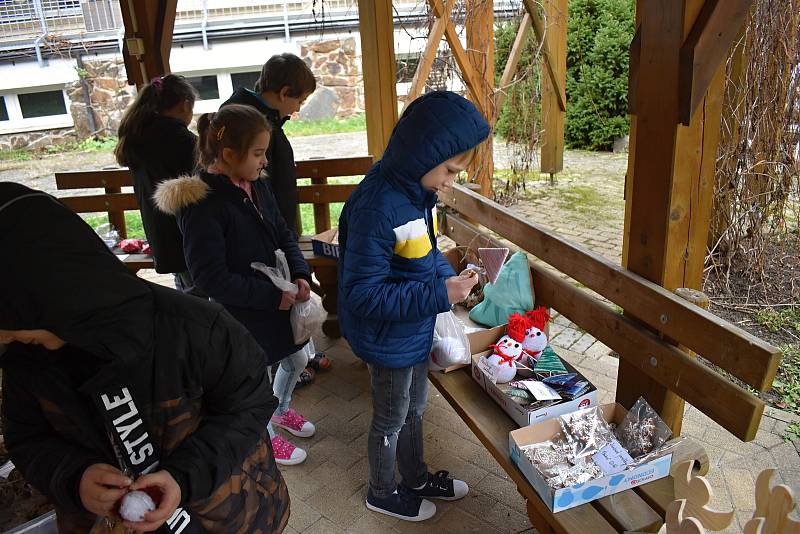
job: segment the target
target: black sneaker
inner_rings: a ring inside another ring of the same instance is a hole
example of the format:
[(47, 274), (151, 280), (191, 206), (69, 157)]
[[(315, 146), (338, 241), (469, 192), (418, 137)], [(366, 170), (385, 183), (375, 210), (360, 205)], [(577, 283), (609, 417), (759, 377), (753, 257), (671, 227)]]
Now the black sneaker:
[(432, 502), (412, 494), (407, 491), (402, 487), (398, 487), (392, 494), (385, 498), (379, 498), (373, 495), (369, 488), (366, 501), (366, 506), (370, 510), (388, 515), (402, 520), (418, 522), (426, 520), (432, 517), (436, 512), (436, 507)]
[(463, 481), (451, 478), (448, 471), (442, 470), (434, 474), (428, 473), (428, 479), (424, 486), (418, 489), (410, 488), (405, 488), (411, 493), (422, 498), (433, 498), (451, 501), (460, 499), (467, 495), (469, 489), (467, 484)]

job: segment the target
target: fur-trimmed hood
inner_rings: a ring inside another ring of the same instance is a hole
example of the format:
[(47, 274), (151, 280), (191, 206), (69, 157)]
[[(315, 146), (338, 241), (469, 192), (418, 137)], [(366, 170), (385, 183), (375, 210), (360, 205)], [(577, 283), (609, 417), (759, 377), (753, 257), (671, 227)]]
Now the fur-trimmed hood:
[(210, 186), (198, 175), (186, 175), (177, 178), (165, 181), (159, 184), (153, 196), (156, 207), (163, 212), (174, 216), (187, 207), (198, 203), (207, 197), (210, 191)]

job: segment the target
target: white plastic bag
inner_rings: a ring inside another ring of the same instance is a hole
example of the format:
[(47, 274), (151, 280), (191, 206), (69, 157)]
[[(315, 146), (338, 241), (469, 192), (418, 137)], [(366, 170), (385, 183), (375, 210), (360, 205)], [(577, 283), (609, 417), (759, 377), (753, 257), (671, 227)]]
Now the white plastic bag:
[(466, 365), (471, 363), (470, 347), (468, 339), (460, 323), (452, 311), (448, 311), (437, 315), (430, 358), (430, 367), (437, 369), (442, 369), (461, 364)]
[[(318, 295), (311, 293), (309, 300), (302, 302), (297, 301), (292, 305), (290, 313), (290, 321), (292, 326), (295, 344), (300, 344), (309, 340), (313, 334), (319, 330), (327, 317), (327, 313), (324, 309)], [(260, 262), (251, 262), (251, 268), (267, 275), (274, 285), (281, 291), (287, 291), (294, 295), (298, 293), (298, 287), (290, 279), (290, 273), (284, 251), (278, 249), (276, 253), (276, 267), (269, 267)]]

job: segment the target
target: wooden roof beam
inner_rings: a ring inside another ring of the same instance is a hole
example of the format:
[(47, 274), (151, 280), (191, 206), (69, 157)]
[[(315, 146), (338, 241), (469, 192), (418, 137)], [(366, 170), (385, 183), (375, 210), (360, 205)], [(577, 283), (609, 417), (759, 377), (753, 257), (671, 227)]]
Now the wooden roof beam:
[(743, 25), (754, 0), (706, 0), (680, 51), (679, 96), (679, 110), (681, 124), (688, 125), (692, 115), (703, 99), (720, 64), (726, 56)]
[(154, 77), (170, 73), (169, 60), (177, 6), (177, 0), (122, 0), (120, 4), (125, 30), (123, 53), (129, 83), (140, 87)]
[(530, 14), (526, 12), (522, 19), (503, 72), (499, 85), (495, 94), (495, 119), (497, 119), (507, 96), (507, 90), (510, 86), (515, 75), (528, 33), (532, 26), (532, 22)]
[(531, 16), (533, 28), (543, 55), (549, 79), (556, 91), (555, 91), (559, 107), (562, 111), (566, 111), (566, 97), (564, 84), (560, 83), (558, 77), (558, 71), (555, 65), (555, 60), (552, 55), (545, 39), (545, 25), (539, 14), (536, 3), (532, 0), (524, 0), (525, 8), (527, 12)]

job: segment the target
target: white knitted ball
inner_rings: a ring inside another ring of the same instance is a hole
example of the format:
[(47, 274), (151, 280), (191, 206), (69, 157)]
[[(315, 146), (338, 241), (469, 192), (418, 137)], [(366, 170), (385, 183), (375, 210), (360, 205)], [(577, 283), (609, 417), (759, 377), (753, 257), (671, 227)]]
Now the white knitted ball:
[(155, 510), (155, 504), (149, 495), (143, 491), (133, 491), (126, 494), (123, 498), (120, 507), (120, 515), (124, 520), (134, 522), (140, 522), (144, 520), (144, 513)]

